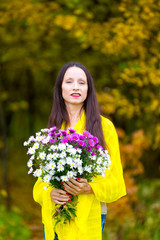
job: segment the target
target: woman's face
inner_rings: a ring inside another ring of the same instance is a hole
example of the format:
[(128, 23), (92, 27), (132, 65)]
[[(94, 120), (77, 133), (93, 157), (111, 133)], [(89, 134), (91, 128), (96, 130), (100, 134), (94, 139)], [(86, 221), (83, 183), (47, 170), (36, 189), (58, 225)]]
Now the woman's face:
[(69, 67), (65, 73), (62, 84), (62, 96), (66, 104), (81, 105), (83, 105), (83, 103), (87, 97), (88, 88), (87, 77), (85, 73), (81, 68), (77, 67)]

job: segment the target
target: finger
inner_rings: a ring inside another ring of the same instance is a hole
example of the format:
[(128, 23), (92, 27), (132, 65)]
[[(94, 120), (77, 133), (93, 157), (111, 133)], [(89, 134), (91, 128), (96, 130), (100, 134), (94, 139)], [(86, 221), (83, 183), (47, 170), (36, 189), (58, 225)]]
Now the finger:
[[(69, 182), (68, 180), (67, 185), (64, 185), (67, 186), (68, 185), (72, 190), (79, 191), (81, 188), (80, 183), (77, 183), (77, 185), (73, 184), (70, 180)], [(76, 182), (73, 178), (72, 180), (74, 180)], [(65, 190), (66, 190), (66, 189), (65, 188)]]
[(83, 183), (87, 183), (88, 182), (87, 179), (83, 178), (77, 178), (78, 182)]
[(66, 191), (59, 189), (53, 189), (50, 194), (52, 196), (57, 196), (61, 195), (64, 196), (68, 195), (66, 192)]
[(61, 205), (65, 205), (66, 203), (67, 202), (63, 202), (55, 200), (54, 201), (55, 203)]
[(76, 195), (77, 193), (77, 191), (66, 184), (65, 185), (64, 187), (65, 189), (69, 194)]
[(56, 194), (58, 193), (54, 194), (51, 194), (51, 199), (54, 200), (64, 201), (68, 201), (71, 197), (67, 192), (66, 195)]
[[(73, 184), (78, 187), (80, 186), (80, 184), (77, 180), (73, 179), (69, 179), (69, 181)], [(68, 182), (67, 183), (68, 185)]]
[(67, 197), (56, 196), (52, 197), (53, 200), (62, 201), (60, 202), (69, 201), (70, 197), (69, 199), (69, 195), (68, 197), (66, 196)]
[(80, 193), (81, 189), (79, 188), (75, 189), (67, 185), (65, 186), (65, 190), (69, 193), (73, 195), (76, 195)]
[(58, 189), (57, 193), (61, 194), (62, 195), (66, 195), (67, 194), (66, 191), (59, 189)]

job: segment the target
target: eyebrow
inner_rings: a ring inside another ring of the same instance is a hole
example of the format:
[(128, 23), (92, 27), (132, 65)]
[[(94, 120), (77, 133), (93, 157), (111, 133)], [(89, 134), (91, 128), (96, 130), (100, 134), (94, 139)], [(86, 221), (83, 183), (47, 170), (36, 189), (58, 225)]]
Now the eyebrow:
[[(82, 78), (79, 78), (78, 80), (87, 82), (88, 81)], [(69, 78), (64, 79), (66, 80), (73, 80), (73, 78), (69, 77)]]

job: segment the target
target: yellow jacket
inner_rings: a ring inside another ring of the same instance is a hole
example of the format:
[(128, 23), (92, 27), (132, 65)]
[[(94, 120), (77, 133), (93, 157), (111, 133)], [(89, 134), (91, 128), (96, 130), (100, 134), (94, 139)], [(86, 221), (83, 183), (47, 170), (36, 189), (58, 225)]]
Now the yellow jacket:
[[(118, 139), (115, 129), (111, 121), (101, 116), (102, 127), (106, 143), (108, 147), (109, 153), (111, 157), (111, 163), (110, 170), (107, 170), (104, 178), (100, 176), (96, 177), (93, 182), (89, 183), (93, 190), (94, 194), (80, 194), (78, 197), (79, 200), (77, 205), (77, 209), (75, 221), (65, 224), (58, 223), (56, 227), (56, 231), (59, 240), (100, 240), (102, 239), (101, 228), (101, 207), (100, 202), (104, 202), (109, 203), (117, 200), (126, 194), (126, 190), (124, 181), (123, 176), (123, 172), (120, 157)], [(55, 236), (53, 228), (56, 221), (52, 217), (55, 210), (55, 203), (51, 201), (50, 193), (53, 188), (38, 179), (35, 184), (33, 190), (33, 194), (34, 200), (40, 204), (42, 208), (42, 221), (45, 226), (45, 236), (46, 240), (54, 240), (54, 236)], [(83, 114), (74, 128), (75, 128), (77, 132), (82, 133), (85, 129), (85, 125), (86, 117), (84, 111)], [(48, 190), (44, 190), (44, 186), (48, 186)]]

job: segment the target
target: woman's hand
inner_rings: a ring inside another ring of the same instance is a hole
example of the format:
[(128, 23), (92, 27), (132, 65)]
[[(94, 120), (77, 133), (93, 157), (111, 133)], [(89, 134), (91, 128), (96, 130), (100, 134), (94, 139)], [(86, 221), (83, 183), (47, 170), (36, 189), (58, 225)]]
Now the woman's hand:
[(66, 191), (70, 194), (74, 195), (85, 194), (93, 193), (93, 191), (91, 187), (88, 183), (86, 179), (80, 178), (82, 179), (78, 178), (76, 179), (79, 181), (77, 181), (74, 179), (68, 179), (70, 180), (65, 183), (63, 183), (64, 189)]
[(71, 197), (67, 192), (60, 189), (54, 188), (51, 192), (50, 194), (51, 198), (52, 201), (57, 204), (62, 205), (66, 204), (67, 201), (71, 201)]

